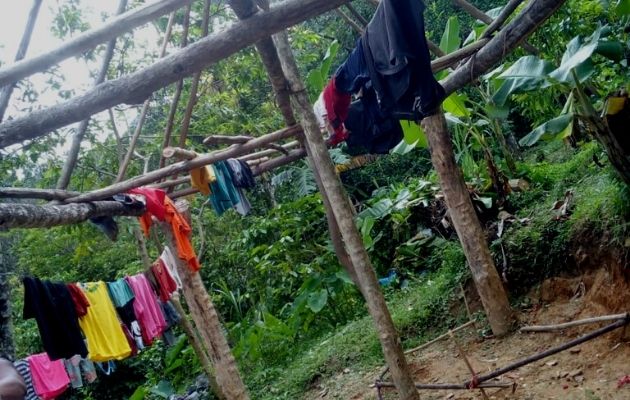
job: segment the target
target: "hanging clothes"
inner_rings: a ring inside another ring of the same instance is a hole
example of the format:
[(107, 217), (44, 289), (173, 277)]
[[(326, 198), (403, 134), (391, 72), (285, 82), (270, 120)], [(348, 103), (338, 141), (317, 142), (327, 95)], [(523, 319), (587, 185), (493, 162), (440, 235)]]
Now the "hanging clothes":
[(176, 261), (169, 247), (165, 246), (163, 251), (160, 256), (160, 258), (170, 273), (170, 274), (176, 283), (178, 289), (182, 289), (183, 285), (182, 284), (181, 278), (177, 269)]
[(108, 292), (113, 303), (116, 308), (124, 307), (126, 305), (130, 302), (134, 300), (134, 294), (130, 287), (125, 279), (121, 278), (113, 282), (107, 282), (107, 286)]
[(247, 163), (241, 160), (233, 158), (226, 160), (233, 183), (236, 188), (251, 189), (255, 187), (256, 183), (251, 169)]
[[(111, 240), (116, 242), (119, 230), (116, 222), (113, 217), (109, 216), (102, 216), (98, 217), (91, 218), (88, 220), (92, 223), (107, 236)], [(128, 195), (122, 194), (117, 194), (106, 200), (110, 200), (119, 202), (124, 204), (129, 207), (138, 207), (140, 208), (144, 207), (144, 204)]]
[(162, 337), (164, 341), (168, 346), (172, 346), (176, 343), (176, 339), (172, 330), (172, 328), (180, 322), (182, 317), (177, 311), (170, 301), (160, 302), (161, 307), (167, 324), (167, 329), (163, 333)]
[(432, 74), (429, 52), (425, 36), (423, 14), (425, 6), (420, 0), (383, 0), (379, 5), (363, 36), (358, 40), (354, 49), (348, 58), (338, 69), (324, 90), (323, 95), (328, 119), (335, 130), (333, 142), (346, 139), (346, 132), (339, 126), (347, 120), (350, 106), (350, 95), (357, 93), (361, 90), (375, 90), (382, 116), (388, 118), (419, 120), (432, 113), (441, 103), (445, 96), (444, 90)]
[(126, 278), (135, 296), (134, 307), (135, 314), (142, 331), (144, 345), (151, 345), (156, 337), (160, 336), (166, 327), (166, 323), (161, 309), (159, 305), (158, 300), (147, 279), (142, 273), (137, 275)]
[(22, 359), (14, 362), (13, 364), (16, 370), (21, 376), (25, 383), (26, 388), (26, 392), (24, 400), (40, 400), (35, 391), (28, 361)]
[(190, 241), (190, 237), (192, 230), (185, 218), (181, 215), (172, 201), (167, 197), (165, 200), (165, 207), (166, 211), (165, 216), (166, 220), (171, 226), (179, 258), (187, 262), (188, 266), (193, 272), (197, 272), (201, 267), (195, 253)]
[(119, 360), (128, 357), (132, 351), (126, 339), (115, 311), (114, 306), (109, 296), (108, 290), (105, 282), (99, 281), (100, 282), (82, 283), (80, 286), (88, 299), (91, 305), (86, 315), (80, 318), (79, 323), (86, 337), (89, 352), (88, 359), (101, 362), (115, 359)]
[(39, 280), (39, 278), (23, 277), (24, 289), (24, 302), (23, 315), (24, 319), (35, 318), (39, 329), (44, 348), (52, 360), (56, 360), (71, 357), (76, 354), (86, 356), (88, 352), (80, 332), (75, 305), (70, 292), (65, 284)]
[(87, 310), (90, 305), (88, 300), (81, 289), (74, 283), (71, 283), (66, 285), (69, 291), (74, 304), (76, 313), (79, 318), (87, 314)]
[(114, 361), (107, 361), (109, 362), (99, 363), (95, 363), (98, 368), (104, 375), (109, 376), (115, 372), (116, 370), (116, 365)]
[(161, 301), (166, 302), (170, 299), (171, 295), (177, 290), (177, 284), (171, 275), (169, 271), (162, 260), (158, 259), (151, 267), (150, 269), (157, 282), (159, 296)]
[(222, 215), (227, 210), (234, 207), (241, 202), (241, 198), (237, 189), (234, 185), (228, 164), (224, 161), (220, 161), (213, 166), (217, 180), (215, 183), (211, 184), (211, 190), (212, 194), (210, 196), (211, 204), (218, 215)]
[(135, 296), (126, 279), (122, 278), (112, 282), (107, 283), (108, 292), (123, 325), (123, 332), (129, 343), (132, 351), (131, 355), (135, 355), (140, 350), (145, 347), (142, 340), (141, 329), (137, 321), (134, 309)]
[(199, 192), (206, 196), (209, 196), (211, 192), (210, 188), (210, 184), (216, 182), (216, 177), (213, 170), (210, 166), (204, 166), (197, 169), (190, 170), (191, 186), (199, 190)]
[(27, 357), (28, 362), (35, 391), (38, 396), (45, 400), (54, 399), (66, 391), (70, 383), (70, 381), (65, 369), (63, 361), (61, 360), (52, 361), (45, 352)]
[(129, 193), (144, 196), (146, 203), (146, 211), (139, 219), (140, 225), (146, 237), (148, 237), (150, 228), (152, 224), (152, 216), (161, 221), (164, 221), (166, 214), (164, 203), (166, 197), (166, 193), (163, 189), (158, 189), (145, 187), (141, 187), (129, 190)]
[(83, 387), (83, 378), (89, 383), (94, 382), (97, 377), (95, 367), (93, 362), (78, 355), (76, 355), (71, 358), (64, 360), (64, 365), (71, 384), (72, 388), (79, 388)]

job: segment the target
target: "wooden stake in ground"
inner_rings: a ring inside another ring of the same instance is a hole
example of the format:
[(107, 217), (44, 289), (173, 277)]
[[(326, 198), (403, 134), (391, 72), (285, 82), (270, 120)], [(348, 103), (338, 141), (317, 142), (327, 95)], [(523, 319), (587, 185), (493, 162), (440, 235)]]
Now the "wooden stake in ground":
[(471, 272), (488, 319), (495, 335), (504, 335), (511, 329), (513, 322), (513, 317), (507, 297), (487, 244), (486, 238), (472, 204), (469, 193), (462, 174), (456, 163), (451, 142), (443, 112), (441, 110), (435, 114), (422, 120), (422, 125), (427, 137), (431, 154), (432, 163), (438, 175), (450, 216), (464, 250)]
[[(22, 60), (25, 56), (30, 43), (31, 36), (35, 26), (42, 0), (34, 0), (30, 11), (25, 29), (14, 60), (17, 61)], [(4, 120), (4, 115), (8, 106), (8, 104), (15, 86), (15, 82), (12, 82), (3, 87), (0, 93), (0, 121)]]
[(377, 330), (385, 358), (390, 368), (393, 380), (397, 387), (400, 399), (407, 400), (415, 400), (419, 398), (396, 331), (370, 260), (354, 222), (353, 213), (342, 185), (337, 175), (322, 136), (303, 83), (300, 77), (286, 34), (279, 34), (274, 39), (285, 75), (290, 85), (295, 108), (305, 132), (305, 144), (313, 161), (313, 165), (320, 175), (321, 181), (319, 189), (322, 195), (328, 197), (346, 249), (355, 268), (360, 287)]

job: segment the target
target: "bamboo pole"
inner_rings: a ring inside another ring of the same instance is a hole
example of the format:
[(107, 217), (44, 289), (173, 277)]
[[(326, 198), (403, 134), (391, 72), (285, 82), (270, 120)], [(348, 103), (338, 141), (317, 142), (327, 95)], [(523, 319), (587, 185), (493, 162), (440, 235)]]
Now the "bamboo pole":
[(618, 314), (601, 316), (595, 317), (572, 321), (564, 323), (548, 325), (543, 325), (525, 326), (520, 329), (521, 332), (545, 332), (561, 330), (577, 326), (608, 321), (613, 321), (623, 319), (630, 319), (630, 313), (621, 313), (623, 314)]
[(110, 20), (101, 26), (85, 32), (66, 42), (59, 47), (41, 55), (26, 59), (0, 69), (0, 86), (16, 82), (37, 72), (43, 71), (67, 58), (78, 55), (102, 43), (106, 42), (153, 20), (163, 15), (190, 3), (193, 0), (159, 0), (137, 9), (131, 10)]
[[(30, 41), (37, 19), (42, 0), (34, 0), (28, 16), (27, 23), (24, 29), (24, 32), (19, 45), (14, 61), (22, 60), (25, 56), (30, 43)], [(9, 103), (12, 93), (15, 87), (15, 83), (12, 82), (3, 87), (0, 93), (0, 121), (2, 121)]]
[(304, 128), (305, 138), (305, 146), (313, 162), (313, 167), (320, 176), (319, 188), (323, 196), (330, 200), (332, 216), (337, 222), (346, 251), (355, 269), (361, 291), (365, 299), (378, 332), (385, 358), (392, 372), (392, 378), (396, 385), (401, 399), (408, 400), (415, 400), (419, 398), (416, 390), (394, 325), (388, 310), (376, 276), (355, 224), (353, 213), (342, 185), (336, 173), (320, 131), (303, 83), (300, 78), (286, 33), (275, 36), (274, 40), (285, 75), (292, 91), (292, 99), (297, 113)]
[[(72, 137), (72, 142), (64, 163), (60, 177), (57, 183), (57, 189), (66, 190), (69, 184), (71, 177), (76, 165), (82, 142), (90, 122), (90, 118), (86, 118), (85, 120), (81, 121)], [(97, 86), (103, 82), (106, 78), (110, 63), (113, 57), (116, 44), (116, 37), (108, 42), (99, 72), (93, 83), (93, 87)], [(122, 14), (125, 10), (127, 6), (127, 0), (120, 0), (116, 13), (116, 15)]]

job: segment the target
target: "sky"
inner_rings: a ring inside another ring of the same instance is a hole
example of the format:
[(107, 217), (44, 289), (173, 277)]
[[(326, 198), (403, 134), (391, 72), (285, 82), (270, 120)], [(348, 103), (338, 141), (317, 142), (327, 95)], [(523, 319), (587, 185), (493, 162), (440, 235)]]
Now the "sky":
[[(3, 66), (12, 64), (25, 27), (29, 12), (32, 6), (32, 0), (18, 0), (11, 2), (11, 6), (5, 7), (0, 15), (0, 61)], [(43, 0), (39, 12), (37, 20), (26, 56), (28, 58), (45, 53), (61, 45), (63, 41), (55, 36), (51, 31), (54, 17), (65, 0)], [(96, 72), (100, 67), (101, 61), (100, 57), (89, 63), (72, 57), (59, 64), (59, 71), (65, 78), (62, 90), (76, 90), (75, 94), (83, 93), (93, 86), (89, 71)], [(113, 16), (118, 5), (118, 0), (82, 0), (80, 4), (84, 21), (94, 28), (103, 24), (103, 16)], [(57, 95), (58, 91), (41, 92), (46, 86), (46, 75), (39, 73), (28, 78), (40, 93), (38, 100), (38, 106), (50, 106), (65, 101)], [(159, 39), (155, 28), (149, 24), (134, 30), (134, 42), (139, 43), (145, 43), (151, 48), (157, 49), (159, 45)], [(20, 91), (16, 89), (11, 99), (5, 117), (19, 117)], [(67, 151), (67, 144), (54, 152), (58, 154)], [(104, 112), (94, 118), (104, 119), (108, 113)], [(103, 132), (102, 137), (108, 136), (109, 132)], [(126, 115), (127, 119), (132, 119), (134, 115)], [(71, 131), (66, 128), (66, 134)]]

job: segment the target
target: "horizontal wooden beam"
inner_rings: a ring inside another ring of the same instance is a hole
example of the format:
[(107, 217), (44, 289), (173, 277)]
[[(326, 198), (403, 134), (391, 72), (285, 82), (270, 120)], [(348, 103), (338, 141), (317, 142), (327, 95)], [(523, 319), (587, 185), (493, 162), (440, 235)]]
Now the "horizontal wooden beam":
[(503, 28), (482, 48), (469, 59), (462, 67), (458, 68), (446, 78), (440, 82), (448, 95), (460, 89), (469, 84), (502, 60), (543, 23), (563, 4), (566, 0), (533, 0), (507, 25)]
[(101, 44), (116, 38), (124, 33), (128, 32), (161, 16), (186, 5), (193, 0), (160, 0), (130, 11), (113, 18), (101, 26), (82, 33), (74, 38), (67, 41), (59, 47), (41, 55), (26, 59), (0, 69), (0, 87), (14, 83), (37, 72), (43, 71), (67, 58), (78, 55)]
[(64, 190), (50, 189), (20, 188), (6, 187), (2, 187), (0, 190), (0, 198), (30, 199), (39, 199), (51, 201), (54, 200), (64, 200), (79, 195), (81, 192), (66, 191)]
[(212, 146), (222, 144), (241, 144), (248, 141), (252, 139), (252, 136), (244, 135), (226, 136), (228, 135), (211, 135), (203, 140), (203, 144), (207, 146)]
[(252, 167), (252, 173), (256, 176), (261, 175), (262, 173), (270, 171), (274, 169), (294, 162), (307, 156), (305, 149), (301, 148), (302, 149), (298, 149), (290, 151), (288, 155), (280, 156), (264, 162)]
[(190, 160), (195, 158), (199, 155), (196, 152), (189, 150), (177, 147), (167, 147), (161, 152), (165, 159), (174, 158), (185, 160)]
[(297, 125), (255, 138), (239, 146), (233, 146), (224, 150), (219, 150), (206, 154), (201, 155), (191, 160), (182, 161), (150, 172), (107, 187), (64, 200), (68, 203), (75, 202), (86, 202), (104, 199), (118, 193), (123, 193), (131, 189), (152, 183), (164, 178), (174, 175), (187, 172), (193, 169), (246, 154), (258, 148), (264, 147), (268, 144), (297, 135), (303, 129), (298, 124)]
[(154, 185), (151, 185), (151, 187), (161, 189), (173, 187), (190, 182), (190, 178), (187, 176), (175, 179), (171, 179)]
[(56, 205), (37, 205), (17, 203), (0, 203), (0, 229), (11, 228), (42, 228), (79, 223), (91, 218), (106, 216), (139, 216), (143, 214), (146, 209), (141, 205), (132, 207), (116, 201), (98, 201), (88, 203)]
[(27, 116), (8, 121), (0, 125), (0, 148), (46, 135), (54, 130), (84, 119), (121, 103), (139, 104), (157, 90), (205, 68), (274, 33), (335, 8), (349, 0), (286, 0), (271, 7), (269, 11), (259, 12), (246, 20), (236, 22), (219, 33), (204, 38), (143, 69), (115, 80), (105, 82), (85, 93), (72, 99), (48, 108), (31, 112)]
[(458, 62), (470, 56), (479, 50), (488, 43), (489, 39), (482, 39), (473, 43), (455, 51), (432, 61), (431, 66), (433, 72), (436, 73), (452, 66)]
[[(238, 158), (241, 160), (244, 161), (256, 160), (255, 159), (272, 156), (278, 153), (278, 150), (274, 149), (268, 149), (246, 155)], [(287, 151), (300, 146), (300, 142), (296, 140), (297, 141), (292, 141), (280, 146)]]

